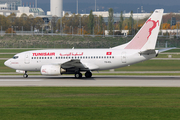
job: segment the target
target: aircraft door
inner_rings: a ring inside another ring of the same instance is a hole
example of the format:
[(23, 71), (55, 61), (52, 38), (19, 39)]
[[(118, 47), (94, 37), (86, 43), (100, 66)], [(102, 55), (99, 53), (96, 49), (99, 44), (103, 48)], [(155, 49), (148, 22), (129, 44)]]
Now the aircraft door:
[(31, 54), (27, 53), (25, 55), (25, 62), (24, 60), (25, 64), (29, 64), (30, 62), (30, 55)]
[(121, 59), (122, 63), (126, 63), (126, 52), (122, 52), (121, 57)]

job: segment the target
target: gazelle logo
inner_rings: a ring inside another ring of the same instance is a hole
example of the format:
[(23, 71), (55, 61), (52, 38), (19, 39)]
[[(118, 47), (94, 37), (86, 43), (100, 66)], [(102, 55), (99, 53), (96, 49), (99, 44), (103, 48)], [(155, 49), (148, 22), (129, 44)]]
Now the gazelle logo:
[(141, 30), (137, 34), (133, 39), (125, 48), (126, 49), (141, 49), (146, 43), (149, 39), (152, 34), (153, 30), (157, 27), (157, 22), (159, 27), (159, 20), (155, 21), (150, 18), (145, 24)]

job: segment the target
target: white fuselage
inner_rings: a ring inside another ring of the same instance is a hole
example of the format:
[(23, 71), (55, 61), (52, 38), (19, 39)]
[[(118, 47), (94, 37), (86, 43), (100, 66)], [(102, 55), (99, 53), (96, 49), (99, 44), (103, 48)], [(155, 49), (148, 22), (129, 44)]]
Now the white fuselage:
[(143, 61), (153, 58), (157, 55), (155, 54), (145, 55), (141, 55), (139, 54), (140, 50), (110, 49), (52, 49), (50, 50), (39, 50), (23, 52), (15, 55), (15, 57), (10, 59), (5, 62), (5, 65), (16, 70), (29, 71), (40, 71), (41, 67), (44, 65), (60, 65), (67, 62), (71, 60), (80, 60), (80, 61), (84, 66), (90, 68), (88, 69), (92, 71), (95, 70), (105, 70), (118, 68), (134, 64)]

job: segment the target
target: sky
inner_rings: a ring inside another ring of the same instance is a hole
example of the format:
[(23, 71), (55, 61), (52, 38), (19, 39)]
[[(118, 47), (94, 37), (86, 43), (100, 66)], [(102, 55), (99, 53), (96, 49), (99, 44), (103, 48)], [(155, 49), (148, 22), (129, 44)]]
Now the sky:
[[(165, 10), (165, 12), (180, 12), (180, 0), (96, 0), (97, 4), (97, 9), (99, 9), (101, 11), (106, 11), (110, 8), (113, 8), (115, 13), (117, 12), (126, 11), (124, 12), (129, 12), (132, 10), (135, 12), (137, 12), (137, 8), (141, 8), (142, 5), (146, 13), (147, 12), (151, 12), (158, 8), (164, 8)], [(94, 10), (95, 6), (95, 0), (78, 0), (79, 1), (79, 13), (88, 13), (91, 11), (89, 10)], [(63, 10), (66, 11), (71, 11), (72, 13), (76, 13), (76, 0), (64, 0), (63, 3)], [(42, 8), (45, 12), (50, 10), (50, 0), (38, 0), (38, 7)], [(36, 0), (22, 0), (25, 5), (28, 3), (32, 3), (31, 4)]]

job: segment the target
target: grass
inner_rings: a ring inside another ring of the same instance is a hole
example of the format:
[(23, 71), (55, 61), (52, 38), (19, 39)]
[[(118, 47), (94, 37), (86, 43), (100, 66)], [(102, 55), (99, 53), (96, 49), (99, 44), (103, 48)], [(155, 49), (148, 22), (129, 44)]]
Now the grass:
[(179, 53), (177, 54), (159, 54), (157, 58), (169, 58), (169, 55), (171, 55), (171, 58), (180, 58), (180, 54)]
[(136, 64), (132, 65), (132, 66), (121, 68), (116, 69), (115, 71), (180, 71), (179, 60), (150, 60)]
[(144, 76), (180, 76), (180, 73), (130, 73), (126, 72), (128, 73), (93, 73), (93, 77), (95, 75), (113, 75), (111, 76), (119, 75), (123, 75), (127, 76), (131, 75)]
[(17, 49), (13, 48), (15, 49), (11, 48), (13, 49), (10, 48), (8, 49), (0, 49), (0, 53), (18, 53), (27, 51), (32, 50), (36, 50), (38, 49), (33, 49), (31, 48), (32, 49), (28, 49), (22, 48), (24, 49), (19, 49), (15, 48)]
[(180, 110), (180, 104), (179, 100), (180, 92), (180, 88), (124, 88), (116, 87), (112, 88), (98, 87), (100, 88), (94, 87), (78, 88), (80, 87), (71, 88), (61, 87), (63, 88), (55, 87), (34, 87), (0, 87), (0, 103), (1, 119), (6, 120), (12, 119), (16, 120), (20, 119), (49, 120), (47, 119), (76, 120), (111, 120), (115, 120), (120, 119), (129, 120), (133, 119), (142, 120), (146, 119), (147, 120), (157, 119), (170, 120), (180, 119), (179, 108)]

